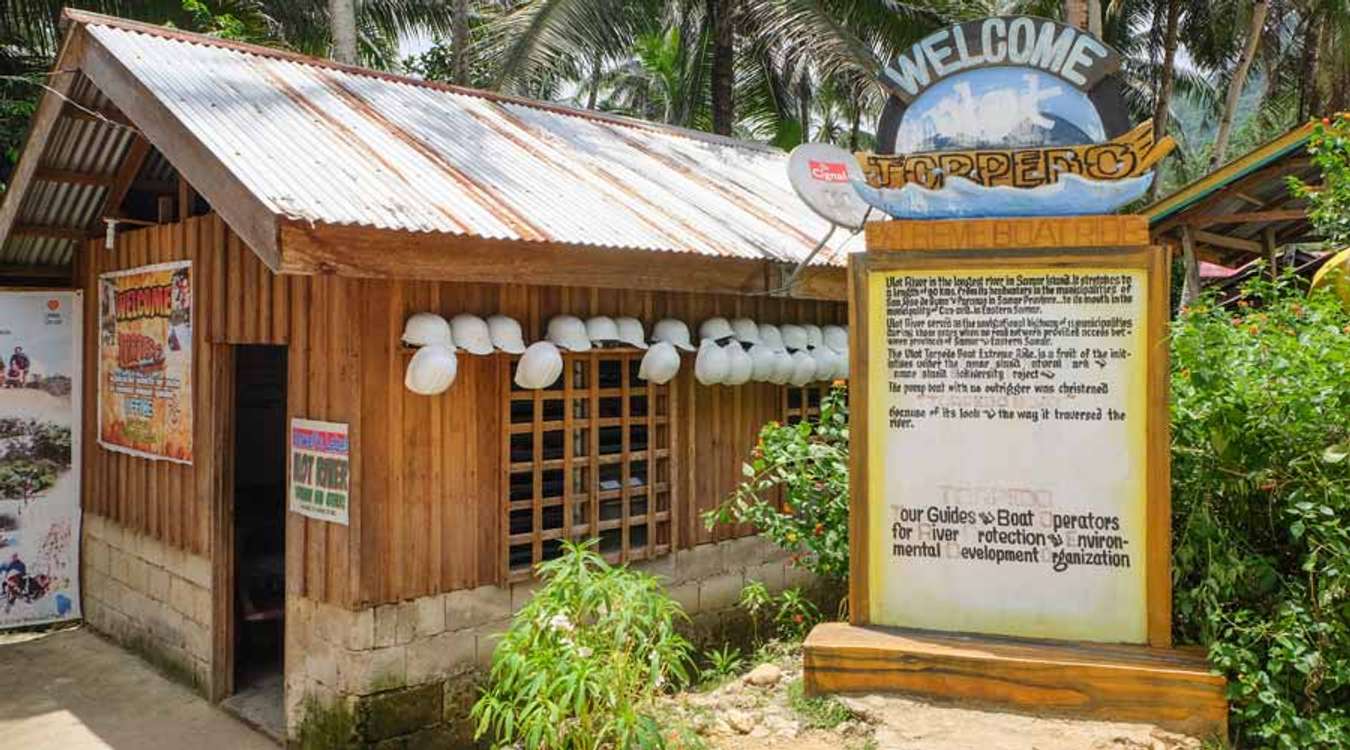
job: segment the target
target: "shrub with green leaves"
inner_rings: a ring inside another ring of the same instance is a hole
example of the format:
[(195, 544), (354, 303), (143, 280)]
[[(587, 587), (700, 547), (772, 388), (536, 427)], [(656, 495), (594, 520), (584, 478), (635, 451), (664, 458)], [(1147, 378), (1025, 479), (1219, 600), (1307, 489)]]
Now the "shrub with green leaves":
[[(709, 529), (718, 524), (749, 522), (774, 543), (793, 553), (793, 563), (837, 584), (847, 579), (849, 562), (848, 523), (849, 501), (848, 471), (849, 451), (847, 398), (845, 389), (837, 388), (823, 398), (819, 420), (787, 425), (771, 422), (762, 429), (750, 462), (742, 466), (746, 479), (723, 504), (703, 515)], [(777, 501), (781, 490), (782, 504)]]
[(652, 700), (658, 695), (687, 683), (692, 665), (690, 645), (675, 629), (687, 617), (654, 577), (625, 567), (611, 566), (593, 551), (594, 540), (585, 544), (565, 544), (562, 556), (539, 565), (541, 586), (517, 615), (495, 651), (488, 686), (472, 710), (477, 736), (500, 746), (519, 745), (532, 750), (591, 750), (595, 748), (663, 747), (663, 731), (650, 712)]
[(1207, 644), (1212, 663), (1230, 678), (1231, 728), (1242, 746), (1291, 748), (1340, 747), (1350, 741), (1350, 454), (1350, 317), (1327, 292), (1305, 296), (1296, 279), (1287, 276), (1276, 282), (1261, 279), (1250, 284), (1235, 309), (1223, 309), (1207, 298), (1182, 313), (1172, 331), (1173, 514), (1175, 627), (1180, 641)]

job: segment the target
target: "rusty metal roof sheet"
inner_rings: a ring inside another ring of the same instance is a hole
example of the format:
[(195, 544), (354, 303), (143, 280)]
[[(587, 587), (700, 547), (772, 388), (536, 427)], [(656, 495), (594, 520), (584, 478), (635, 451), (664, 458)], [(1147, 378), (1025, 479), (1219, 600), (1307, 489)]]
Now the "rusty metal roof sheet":
[[(785, 154), (778, 149), (611, 116), (350, 69), (289, 55), (107, 23), (91, 22), (86, 28), (266, 206), (280, 216), (320, 223), (529, 241), (539, 241), (796, 262), (806, 257), (830, 226), (802, 205), (787, 181)], [(841, 262), (845, 235), (838, 234), (816, 262)]]

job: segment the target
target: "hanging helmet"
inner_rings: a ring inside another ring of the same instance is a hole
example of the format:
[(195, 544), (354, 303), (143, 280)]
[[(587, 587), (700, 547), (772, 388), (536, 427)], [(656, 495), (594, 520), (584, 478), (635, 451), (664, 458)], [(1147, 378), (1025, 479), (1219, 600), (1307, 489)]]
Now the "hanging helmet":
[(635, 317), (620, 317), (615, 320), (618, 333), (618, 340), (627, 345), (641, 349), (647, 349), (648, 345), (645, 341), (645, 335), (642, 323)]
[(710, 339), (705, 339), (701, 341), (695, 363), (695, 377), (702, 385), (714, 385), (724, 382), (729, 370), (729, 363), (726, 351)]
[(793, 370), (788, 382), (792, 385), (799, 387), (810, 383), (815, 377), (816, 363), (810, 354), (803, 350), (792, 353)]
[(753, 365), (752, 360), (738, 341), (731, 341), (724, 345), (723, 349), (727, 352), (728, 372), (723, 384), (731, 386), (741, 385), (750, 381), (752, 374)]
[(562, 349), (577, 352), (585, 352), (591, 350), (591, 341), (588, 335), (586, 326), (579, 318), (569, 315), (557, 315), (548, 320), (546, 338), (551, 342)]
[(794, 351), (805, 350), (808, 345), (808, 334), (804, 327), (794, 324), (783, 324), (779, 326), (783, 343), (786, 349), (790, 351)]
[(838, 359), (834, 377), (837, 380), (848, 380), (850, 371), (850, 357), (847, 349), (838, 355)]
[(822, 330), (818, 325), (808, 323), (801, 326), (806, 330), (807, 338), (807, 347), (812, 349), (820, 347), (824, 345)]
[(450, 347), (440, 344), (427, 344), (418, 349), (413, 355), (405, 372), (405, 387), (416, 394), (429, 396), (439, 394), (448, 389), (455, 379), (457, 372), (457, 361), (455, 353)]
[(815, 379), (819, 381), (832, 381), (837, 367), (837, 354), (827, 347), (821, 346), (810, 351), (810, 355), (815, 363)]
[(414, 314), (407, 319), (401, 341), (408, 346), (443, 345), (453, 349), (454, 341), (449, 323), (442, 317), (434, 313), (421, 312)]
[(734, 337), (734, 332), (726, 318), (718, 316), (706, 320), (700, 325), (699, 332), (700, 339), (708, 339), (719, 342)]
[(747, 344), (756, 344), (761, 342), (758, 326), (754, 321), (748, 318), (741, 317), (736, 319), (731, 322), (731, 326), (735, 337), (739, 342)]
[(489, 329), (485, 321), (473, 314), (462, 313), (453, 317), (450, 322), (453, 338), (459, 348), (463, 349), (474, 355), (484, 355), (491, 354), (493, 350)]
[(608, 316), (594, 316), (586, 320), (585, 326), (587, 335), (592, 344), (601, 345), (615, 343), (620, 340), (618, 327), (613, 319)]
[(527, 348), (518, 362), (514, 380), (518, 386), (528, 389), (542, 389), (548, 387), (558, 380), (563, 370), (562, 356), (558, 348), (552, 342), (544, 341), (532, 344)]
[(649, 381), (658, 385), (667, 383), (677, 374), (681, 363), (679, 354), (673, 345), (668, 342), (658, 342), (650, 347), (644, 355), (640, 363), (638, 377), (643, 380)]
[(652, 342), (658, 342), (665, 341), (682, 350), (691, 352), (695, 351), (695, 347), (691, 344), (690, 335), (687, 325), (681, 320), (670, 318), (659, 321), (654, 327)]
[(490, 339), (493, 345), (501, 351), (512, 354), (522, 354), (525, 350), (521, 325), (515, 320), (505, 315), (497, 314), (488, 318), (487, 323)]
[(788, 383), (791, 377), (794, 366), (793, 356), (784, 349), (775, 352), (772, 372), (770, 382), (780, 385), (784, 385)]
[(752, 365), (751, 380), (758, 382), (772, 382), (775, 364), (775, 353), (770, 347), (762, 343), (752, 345), (748, 352)]
[(838, 325), (827, 325), (822, 328), (822, 332), (825, 345), (836, 352), (841, 353), (847, 350), (848, 346), (848, 333), (846, 328)]
[(778, 326), (773, 324), (762, 323), (757, 326), (761, 342), (769, 347), (772, 351), (778, 351), (784, 348), (781, 332)]

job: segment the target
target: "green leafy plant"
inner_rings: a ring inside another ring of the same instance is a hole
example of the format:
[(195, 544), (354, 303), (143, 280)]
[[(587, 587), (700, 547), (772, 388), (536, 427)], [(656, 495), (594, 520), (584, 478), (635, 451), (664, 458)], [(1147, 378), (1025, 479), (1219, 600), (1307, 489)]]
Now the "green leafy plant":
[(803, 639), (812, 627), (821, 621), (821, 614), (816, 605), (797, 588), (790, 588), (781, 592), (775, 601), (776, 609), (774, 620), (782, 637), (795, 641)]
[(1172, 329), (1173, 508), (1175, 620), (1178, 641), (1207, 644), (1212, 663), (1229, 677), (1232, 730), (1239, 745), (1254, 747), (1302, 748), (1343, 746), (1350, 734), (1350, 458), (1350, 316), (1328, 292), (1305, 295), (1297, 279), (1288, 275), (1276, 281), (1258, 279), (1249, 284), (1232, 310), (1206, 299), (1184, 311)]
[(846, 580), (848, 573), (848, 516), (849, 506), (848, 463), (849, 451), (847, 398), (844, 389), (835, 389), (822, 399), (819, 421), (803, 421), (795, 425), (767, 424), (762, 430), (750, 462), (742, 467), (746, 479), (723, 504), (703, 515), (708, 528), (723, 524), (749, 522), (777, 545), (793, 553), (792, 563), (836, 584)]
[(1336, 246), (1342, 246), (1350, 240), (1350, 116), (1340, 115), (1333, 118), (1324, 118), (1314, 126), (1308, 149), (1315, 165), (1319, 168), (1321, 179), (1319, 184), (1306, 184), (1293, 177), (1289, 178), (1289, 187), (1292, 195), (1308, 200), (1309, 217), (1326, 240)]
[(755, 645), (759, 645), (762, 641), (761, 625), (766, 618), (774, 597), (762, 581), (752, 581), (742, 588), (737, 605), (749, 615), (752, 631), (752, 640)]
[(792, 682), (788, 687), (789, 706), (798, 716), (804, 727), (815, 729), (831, 729), (852, 718), (852, 713), (839, 701), (828, 696), (810, 697), (805, 694), (803, 682), (799, 679)]
[(707, 666), (701, 670), (701, 679), (707, 683), (721, 682), (739, 673), (744, 668), (745, 662), (739, 649), (729, 646), (725, 646), (708, 652), (707, 657), (709, 662)]
[(477, 738), (485, 738), (500, 746), (575, 750), (665, 746), (661, 727), (650, 712), (653, 697), (688, 682), (692, 647), (675, 629), (686, 616), (654, 577), (625, 567), (611, 566), (592, 550), (595, 540), (582, 544), (565, 543), (561, 556), (538, 566), (542, 586), (518, 613), (496, 650), (487, 688), (472, 709)]

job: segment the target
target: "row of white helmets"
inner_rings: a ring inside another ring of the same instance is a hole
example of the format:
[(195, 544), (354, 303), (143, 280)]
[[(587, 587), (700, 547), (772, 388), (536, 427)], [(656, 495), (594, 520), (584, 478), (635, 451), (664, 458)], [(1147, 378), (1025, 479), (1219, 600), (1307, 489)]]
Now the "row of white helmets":
[[(687, 325), (678, 319), (667, 318), (656, 323), (649, 346), (641, 320), (631, 317), (594, 316), (584, 321), (572, 315), (558, 315), (549, 320), (545, 340), (526, 346), (519, 322), (505, 315), (493, 315), (485, 320), (473, 314), (458, 314), (449, 321), (433, 313), (416, 313), (406, 321), (402, 342), (417, 349), (405, 373), (405, 386), (416, 394), (435, 395), (448, 389), (457, 375), (457, 349), (478, 356), (498, 351), (522, 355), (514, 380), (520, 387), (531, 389), (546, 388), (557, 380), (563, 369), (561, 351), (582, 352), (609, 345), (626, 345), (646, 350), (639, 369), (639, 378), (664, 385), (676, 375), (680, 366), (679, 350), (695, 352)], [(695, 378), (704, 385), (738, 385), (752, 381), (797, 385), (848, 378), (848, 337), (846, 328), (832, 325), (758, 324), (747, 318), (713, 317), (699, 326), (700, 342), (695, 363)]]

